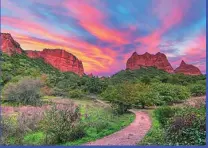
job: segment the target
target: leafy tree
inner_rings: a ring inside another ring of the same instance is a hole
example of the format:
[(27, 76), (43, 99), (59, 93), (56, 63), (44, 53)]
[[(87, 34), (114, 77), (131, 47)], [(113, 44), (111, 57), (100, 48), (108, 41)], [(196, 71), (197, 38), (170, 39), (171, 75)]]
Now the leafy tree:
[(195, 96), (201, 96), (206, 94), (206, 85), (200, 84), (191, 84), (193, 85), (189, 85), (189, 89), (190, 89), (192, 95)]
[(129, 110), (135, 102), (136, 100), (136, 89), (135, 85), (133, 85), (129, 83), (122, 83), (124, 84), (120, 84), (113, 86), (108, 87), (102, 94), (102, 95), (105, 99), (111, 103), (112, 103), (112, 107), (114, 108), (117, 113), (122, 114), (126, 112), (127, 112), (128, 108)]
[(150, 84), (151, 81), (149, 77), (148, 76), (144, 76), (143, 78), (142, 76), (141, 82), (146, 84)]

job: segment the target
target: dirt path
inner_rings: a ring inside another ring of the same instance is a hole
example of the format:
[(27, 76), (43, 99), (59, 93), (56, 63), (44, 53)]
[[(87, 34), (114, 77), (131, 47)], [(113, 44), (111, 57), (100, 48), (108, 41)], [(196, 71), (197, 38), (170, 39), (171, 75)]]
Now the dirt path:
[(146, 134), (151, 127), (151, 120), (148, 114), (148, 113), (141, 111), (131, 111), (134, 112), (136, 116), (134, 122), (133, 121), (130, 125), (119, 131), (103, 138), (95, 141), (94, 142), (90, 142), (83, 145), (136, 145)]

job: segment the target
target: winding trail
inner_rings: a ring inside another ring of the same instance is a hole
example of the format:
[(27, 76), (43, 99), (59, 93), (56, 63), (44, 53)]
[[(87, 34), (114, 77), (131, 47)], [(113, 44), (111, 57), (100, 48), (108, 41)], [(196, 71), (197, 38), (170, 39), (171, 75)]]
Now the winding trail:
[(119, 131), (103, 138), (101, 139), (99, 139), (93, 142), (90, 142), (83, 145), (135, 145), (141, 140), (142, 140), (151, 127), (151, 120), (147, 112), (141, 111), (131, 111), (136, 115), (135, 119), (130, 125)]

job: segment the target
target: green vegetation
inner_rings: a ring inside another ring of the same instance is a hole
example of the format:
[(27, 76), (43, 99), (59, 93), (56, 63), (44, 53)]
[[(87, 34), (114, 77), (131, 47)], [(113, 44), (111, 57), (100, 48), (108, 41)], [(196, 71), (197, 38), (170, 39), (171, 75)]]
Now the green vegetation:
[[(197, 144), (201, 145), (205, 144), (205, 109), (202, 105), (200, 108), (182, 108), (168, 107), (168, 105), (183, 102), (191, 96), (201, 96), (206, 94), (206, 79), (205, 75), (197, 76), (188, 76), (181, 74), (170, 74), (152, 67), (131, 71), (132, 70), (121, 71), (109, 78), (101, 79), (97, 77), (89, 77), (85, 75), (81, 77), (73, 73), (69, 72), (62, 73), (46, 63), (41, 59), (31, 59), (23, 54), (10, 56), (3, 54), (1, 61), (2, 75), (0, 79), (4, 107), (18, 106), (29, 107), (24, 105), (38, 106), (33, 110), (29, 109), (23, 112), (16, 112), (11, 116), (6, 114), (2, 123), (3, 135), (2, 141), (3, 145), (13, 144), (17, 145), (36, 145), (49, 144), (72, 145), (79, 145), (105, 136), (119, 130), (133, 121), (134, 115), (127, 111), (133, 108), (142, 109), (156, 106), (160, 108), (150, 112), (152, 116), (153, 125), (150, 131), (140, 144), (155, 145), (155, 144), (172, 145), (190, 145)], [(72, 98), (75, 103), (63, 104), (55, 103), (55, 107), (50, 108), (55, 97), (60, 98)], [(96, 102), (96, 98), (101, 98), (106, 104)]]
[(39, 105), (40, 103), (41, 96), (40, 91), (41, 85), (42, 85), (40, 80), (36, 79), (26, 78), (22, 78), (21, 80), (16, 83), (7, 83), (7, 84), (3, 90), (3, 95), (5, 100), (11, 103), (11, 102), (13, 103), (27, 105)]
[(190, 90), (192, 95), (195, 96), (201, 96), (206, 94), (206, 84), (202, 84), (198, 83), (199, 84), (191, 84), (189, 87)]
[(46, 111), (45, 117), (43, 119), (41, 124), (43, 127), (44, 133), (46, 133), (45, 145), (46, 144), (51, 144), (64, 143), (68, 141), (71, 141), (82, 138), (85, 134), (84, 127), (85, 125), (81, 123), (81, 119), (79, 109), (79, 108), (74, 106), (76, 105), (72, 103), (69, 104), (57, 105), (52, 106), (52, 108), (50, 110)]
[[(98, 139), (115, 132), (130, 124), (134, 119), (134, 114), (128, 113), (121, 115), (115, 115), (110, 107), (102, 104), (97, 104), (90, 100), (75, 100), (74, 103), (66, 103), (54, 105), (48, 110), (43, 106), (41, 110), (44, 109), (44, 115), (43, 112), (39, 110), (27, 108), (23, 113), (18, 112), (18, 114), (12, 118), (8, 116), (4, 116), (4, 122), (3, 126), (4, 132), (3, 134), (5, 139), (3, 141), (4, 145), (16, 144), (25, 145), (49, 145), (53, 144), (66, 145), (78, 145), (94, 140)], [(17, 133), (16, 131), (22, 131)]]
[(141, 145), (205, 145), (206, 143), (206, 109), (205, 105), (202, 105), (202, 106), (198, 108), (190, 107), (176, 108), (172, 107), (165, 107), (159, 108), (151, 112), (152, 120), (153, 120), (153, 124), (152, 128), (142, 141), (138, 144)]
[(152, 126), (150, 130), (144, 138), (139, 144), (140, 145), (164, 145), (164, 129), (162, 127), (161, 123), (159, 122), (157, 117), (156, 116), (155, 112), (152, 110), (150, 111), (149, 112), (150, 117), (151, 115), (152, 121)]

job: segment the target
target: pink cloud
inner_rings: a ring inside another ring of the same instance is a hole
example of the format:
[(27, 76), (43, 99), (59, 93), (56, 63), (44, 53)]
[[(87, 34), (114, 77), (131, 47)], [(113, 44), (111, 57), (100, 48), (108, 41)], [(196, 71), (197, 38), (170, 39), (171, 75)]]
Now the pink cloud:
[(107, 15), (100, 10), (97, 9), (93, 4), (94, 1), (86, 1), (80, 0), (82, 1), (67, 1), (67, 3), (65, 3), (65, 7), (68, 9), (69, 15), (79, 20), (81, 26), (89, 32), (101, 40), (113, 43), (122, 44), (128, 43), (127, 37), (127, 33), (124, 33), (119, 31), (115, 29), (112, 29), (108, 27), (105, 25), (104, 24), (107, 19)]
[(178, 24), (182, 21), (185, 14), (189, 6), (187, 3), (177, 0), (168, 1), (166, 0), (159, 0), (157, 1), (153, 1), (157, 3), (153, 3), (154, 6), (153, 13), (160, 21), (161, 22), (161, 26), (148, 35), (146, 36), (137, 38), (135, 41), (140, 43), (142, 44), (141, 48), (146, 48), (146, 50), (150, 52), (154, 52), (154, 53), (159, 51), (161, 50), (157, 47), (161, 44), (162, 40), (162, 37), (166, 31), (167, 31), (173, 27), (174, 26)]

